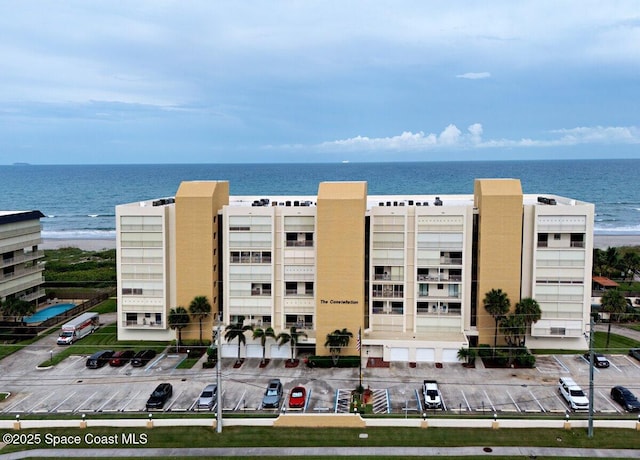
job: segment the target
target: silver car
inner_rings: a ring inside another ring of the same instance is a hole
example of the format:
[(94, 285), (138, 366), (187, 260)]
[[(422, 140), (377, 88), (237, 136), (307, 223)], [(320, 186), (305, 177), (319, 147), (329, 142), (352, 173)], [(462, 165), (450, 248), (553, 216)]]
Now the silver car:
[(202, 391), (198, 400), (197, 406), (197, 410), (212, 410), (212, 409), (216, 402), (217, 396), (217, 384), (208, 384)]
[(282, 397), (283, 391), (283, 387), (281, 381), (278, 379), (272, 379), (269, 383), (266, 390), (264, 395), (262, 404), (263, 408), (277, 408), (279, 405)]

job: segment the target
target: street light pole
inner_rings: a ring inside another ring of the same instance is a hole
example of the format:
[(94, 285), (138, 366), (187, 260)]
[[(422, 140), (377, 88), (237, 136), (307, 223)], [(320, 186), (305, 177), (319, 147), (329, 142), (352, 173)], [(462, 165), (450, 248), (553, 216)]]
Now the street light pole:
[(218, 313), (217, 330), (216, 334), (217, 336), (217, 359), (216, 366), (217, 388), (217, 417), (216, 430), (218, 434), (222, 432), (222, 403), (221, 374), (220, 370), (221, 364), (221, 319)]
[(593, 424), (594, 406), (593, 408), (594, 400), (594, 355), (593, 346), (594, 326), (593, 315), (591, 315), (590, 318), (589, 349), (589, 406), (588, 429), (588, 438), (593, 438)]

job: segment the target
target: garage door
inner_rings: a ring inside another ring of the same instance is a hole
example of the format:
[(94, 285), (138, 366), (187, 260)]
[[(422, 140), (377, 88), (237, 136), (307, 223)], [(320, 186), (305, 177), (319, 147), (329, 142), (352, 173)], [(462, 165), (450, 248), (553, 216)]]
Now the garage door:
[[(232, 343), (230, 344), (222, 344), (221, 351), (221, 357), (224, 358), (237, 358), (238, 354), (238, 347), (237, 343)], [(241, 353), (241, 357), (243, 356)]]
[(452, 363), (458, 362), (458, 360), (457, 356), (458, 350), (456, 349), (443, 349), (443, 359), (442, 357), (443, 362)]
[(416, 351), (416, 362), (435, 362), (435, 349), (431, 348), (417, 348)]
[(262, 356), (263, 350), (261, 345), (257, 344), (248, 344), (246, 347), (246, 354), (247, 358), (262, 358)]
[(283, 345), (279, 347), (275, 344), (270, 347), (271, 358), (278, 359), (276, 358), (288, 359), (291, 357), (291, 353), (290, 346), (288, 345)]
[(407, 348), (390, 348), (390, 361), (403, 362), (408, 362), (409, 360), (409, 349)]

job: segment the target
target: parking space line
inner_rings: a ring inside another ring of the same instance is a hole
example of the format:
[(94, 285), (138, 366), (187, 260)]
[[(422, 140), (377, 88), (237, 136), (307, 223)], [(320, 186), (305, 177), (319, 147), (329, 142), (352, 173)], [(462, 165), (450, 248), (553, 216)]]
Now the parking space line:
[(165, 355), (166, 354), (162, 353), (144, 369), (144, 372), (147, 372), (151, 370), (157, 365), (159, 361), (165, 357)]
[(516, 408), (518, 412), (522, 412), (522, 411), (512, 396), (509, 391), (506, 391), (507, 394), (513, 403)]
[[(414, 389), (415, 394), (419, 411), (422, 412), (423, 410), (422, 401), (419, 395), (419, 394), (418, 390)], [(441, 399), (442, 401), (442, 398)]]
[(486, 390), (483, 390), (483, 392), (485, 395), (493, 412), (495, 413), (496, 411), (496, 409), (494, 405), (491, 400), (491, 399), (487, 393)]
[(140, 394), (141, 390), (139, 390), (131, 397), (130, 397), (128, 402), (120, 409), (119, 409), (121, 412), (126, 410), (127, 406), (133, 401), (138, 394)]
[(471, 408), (465, 394), (463, 390), (461, 390), (461, 393), (467, 407), (467, 410), (470, 411), (471, 411)]
[(101, 412), (106, 405), (119, 394), (119, 391), (115, 391), (117, 392), (115, 393), (102, 404), (96, 411), (97, 412)]
[(610, 366), (615, 368), (618, 372), (623, 373), (623, 371), (611, 361), (610, 362)]
[[(230, 410), (234, 411), (238, 411), (242, 402), (243, 402), (246, 394), (246, 389), (245, 389), (242, 394), (243, 395), (239, 398), (238, 402), (235, 407)], [(260, 408), (262, 404), (263, 403), (260, 403)], [(246, 400), (245, 402), (245, 407), (246, 405)]]
[(69, 364), (61, 368), (60, 369), (60, 370), (65, 371), (69, 368), (75, 366), (78, 361), (84, 358), (82, 357), (84, 356), (76, 355), (72, 355), (65, 359), (65, 361), (66, 361), (73, 357), (74, 359), (70, 360)]
[(50, 412), (57, 412), (57, 409), (61, 406), (68, 400), (76, 394), (76, 392), (74, 391), (68, 396), (64, 399), (56, 406), (52, 409), (51, 408)]
[(569, 369), (565, 366), (563, 362), (555, 355), (553, 355), (554, 360), (562, 367), (565, 372), (570, 373)]
[(530, 389), (529, 392), (531, 395), (533, 399), (539, 407), (540, 408), (542, 412), (546, 412), (546, 411), (540, 402), (537, 398)]
[(184, 389), (176, 396), (175, 396), (167, 408), (164, 409), (165, 413), (167, 411), (171, 411), (173, 406), (177, 401), (184, 391)]
[(23, 398), (12, 405), (7, 407), (3, 412), (8, 413), (9, 411), (10, 413), (13, 408), (18, 406), (23, 402), (27, 400), (30, 396), (30, 394), (29, 394)]
[[(82, 406), (92, 399), (98, 392), (96, 390), (95, 392), (79, 405), (74, 411), (77, 412), (81, 410)], [(89, 410), (84, 410), (87, 411), (91, 411)]]
[[(581, 359), (586, 362), (587, 365), (590, 365), (590, 360), (585, 358), (584, 356), (581, 356)], [(600, 372), (600, 370), (594, 363), (594, 371), (596, 372)]]
[(640, 368), (640, 365), (638, 365), (637, 360), (633, 359), (632, 360), (629, 356), (625, 356), (625, 357), (631, 364), (637, 368)]
[[(616, 413), (620, 413), (621, 411), (617, 406), (613, 404), (608, 396), (604, 394), (600, 391), (598, 391), (598, 393), (613, 409)], [(608, 411), (606, 412), (611, 412), (609, 411)]]
[(29, 410), (26, 412), (34, 412), (36, 407), (37, 407), (49, 399), (55, 393), (51, 392), (50, 394), (43, 399), (38, 402), (40, 403), (38, 403)]
[(303, 406), (302, 412), (306, 412), (308, 408), (309, 403), (311, 398), (312, 391), (313, 390), (309, 389), (305, 403), (304, 408)]

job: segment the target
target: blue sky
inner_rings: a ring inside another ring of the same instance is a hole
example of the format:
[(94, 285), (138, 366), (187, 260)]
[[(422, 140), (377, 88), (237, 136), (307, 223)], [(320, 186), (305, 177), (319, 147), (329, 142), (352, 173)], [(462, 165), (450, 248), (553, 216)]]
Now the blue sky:
[(0, 1), (0, 165), (21, 162), (44, 164), (165, 163), (487, 160), (581, 158), (640, 158), (640, 11), (637, 1), (374, 1), (266, 1), (112, 0), (44, 1)]

